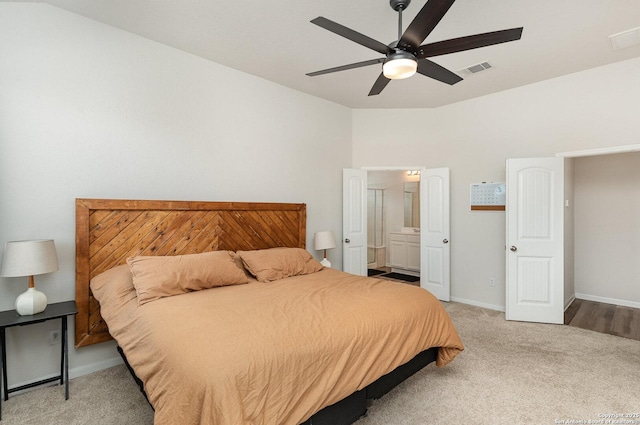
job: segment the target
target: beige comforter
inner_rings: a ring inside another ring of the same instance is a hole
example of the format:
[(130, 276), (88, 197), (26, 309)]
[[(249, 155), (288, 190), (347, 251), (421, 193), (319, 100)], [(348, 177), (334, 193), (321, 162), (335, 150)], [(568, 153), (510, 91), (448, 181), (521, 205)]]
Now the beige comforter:
[(436, 365), (445, 366), (464, 348), (448, 316), (439, 302), (426, 290), (405, 284), (351, 275), (329, 268), (313, 274), (288, 278), (269, 283), (257, 283), (209, 289), (161, 299), (138, 306), (133, 285), (130, 292), (120, 285), (116, 295), (109, 294), (109, 283), (92, 289), (101, 304), (101, 313), (112, 335), (123, 349), (136, 374), (145, 382), (145, 390), (155, 410), (155, 425), (224, 424), (300, 424), (317, 411), (342, 399), (410, 360), (418, 353), (430, 347), (440, 347)]

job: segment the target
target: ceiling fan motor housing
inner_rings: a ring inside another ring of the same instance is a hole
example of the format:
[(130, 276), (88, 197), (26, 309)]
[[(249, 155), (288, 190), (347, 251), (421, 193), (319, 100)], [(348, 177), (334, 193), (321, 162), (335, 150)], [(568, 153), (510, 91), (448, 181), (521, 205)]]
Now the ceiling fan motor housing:
[(409, 5), (411, 1), (412, 0), (390, 0), (390, 6), (391, 6), (393, 10), (397, 11), (402, 10), (406, 10), (406, 9)]
[(386, 62), (399, 59), (409, 59), (415, 61), (416, 61), (416, 57), (410, 52), (406, 51), (402, 49), (396, 49), (391, 53), (387, 55), (387, 59), (384, 61)]

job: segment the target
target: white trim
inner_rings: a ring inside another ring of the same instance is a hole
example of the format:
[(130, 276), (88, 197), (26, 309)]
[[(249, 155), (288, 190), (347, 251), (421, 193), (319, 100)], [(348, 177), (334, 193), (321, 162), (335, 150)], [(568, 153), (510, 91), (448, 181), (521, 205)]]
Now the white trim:
[(490, 304), (483, 303), (472, 300), (455, 297), (451, 296), (451, 301), (474, 306), (488, 309), (498, 311), (505, 312), (505, 306), (498, 306)]
[(634, 144), (632, 145), (626, 145), (613, 147), (599, 148), (578, 151), (574, 151), (561, 153), (556, 154), (557, 157), (576, 157), (593, 156), (609, 154), (615, 154), (622, 153), (635, 152), (640, 151), (640, 144)]
[(604, 297), (590, 295), (586, 294), (576, 293), (575, 298), (584, 300), (616, 305), (634, 308), (640, 308), (640, 302), (625, 300), (616, 299)]
[(69, 375), (70, 379), (72, 379), (89, 374), (113, 367), (124, 363), (123, 359), (119, 356), (110, 358), (102, 361), (101, 362), (93, 363), (83, 366), (69, 369)]
[(566, 311), (575, 300), (576, 299), (575, 295), (573, 295), (565, 305), (564, 309), (565, 313)]

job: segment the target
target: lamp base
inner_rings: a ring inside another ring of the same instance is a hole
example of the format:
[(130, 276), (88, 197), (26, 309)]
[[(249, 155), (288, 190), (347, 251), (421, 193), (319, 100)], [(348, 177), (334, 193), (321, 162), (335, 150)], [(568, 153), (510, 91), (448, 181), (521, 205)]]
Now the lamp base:
[(45, 294), (33, 288), (29, 288), (26, 292), (20, 294), (16, 300), (16, 311), (21, 315), (33, 315), (44, 311), (47, 305), (47, 299)]
[(325, 257), (324, 259), (320, 261), (320, 264), (327, 268), (331, 268), (331, 264), (329, 260)]

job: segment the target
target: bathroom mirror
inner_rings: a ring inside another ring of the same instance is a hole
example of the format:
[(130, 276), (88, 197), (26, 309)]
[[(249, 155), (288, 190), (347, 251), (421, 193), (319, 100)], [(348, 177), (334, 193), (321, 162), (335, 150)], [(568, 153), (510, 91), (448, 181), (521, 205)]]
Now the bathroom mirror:
[(404, 227), (409, 227), (420, 228), (420, 192), (419, 188), (420, 182), (404, 182)]

